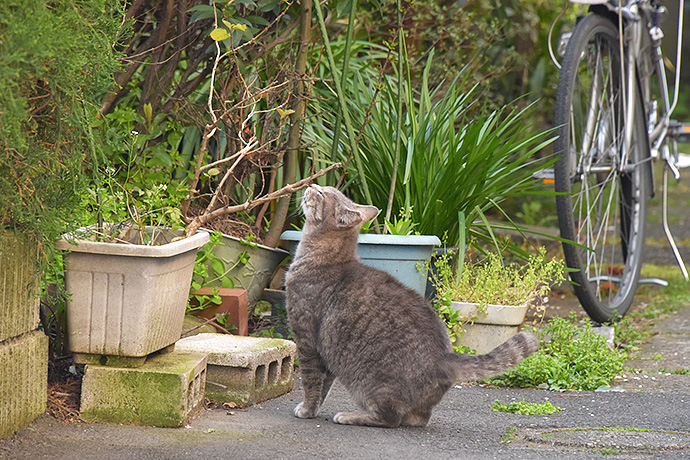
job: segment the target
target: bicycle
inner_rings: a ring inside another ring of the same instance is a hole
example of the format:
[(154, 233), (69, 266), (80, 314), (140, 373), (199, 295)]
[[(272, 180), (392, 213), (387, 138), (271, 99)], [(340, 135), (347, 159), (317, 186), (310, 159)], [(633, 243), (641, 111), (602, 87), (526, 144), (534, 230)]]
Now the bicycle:
[[(577, 297), (589, 316), (596, 322), (604, 323), (622, 317), (631, 306), (640, 278), (645, 238), (646, 205), (654, 190), (652, 160), (662, 159), (666, 164), (663, 174), (662, 219), (667, 238), (685, 278), (688, 274), (669, 229), (667, 217), (667, 185), (669, 172), (679, 179), (677, 142), (690, 142), (690, 125), (669, 119), (678, 101), (683, 17), (683, 0), (679, 6), (678, 52), (676, 58), (674, 98), (670, 100), (661, 44), (661, 18), (667, 11), (657, 0), (571, 0), (571, 3), (589, 4), (589, 14), (579, 19), (572, 33), (561, 37), (559, 49), (564, 51), (556, 96), (554, 122), (557, 138), (553, 146), (557, 160), (553, 169), (558, 219), (562, 239), (565, 258)], [(549, 52), (557, 64), (549, 39)]]

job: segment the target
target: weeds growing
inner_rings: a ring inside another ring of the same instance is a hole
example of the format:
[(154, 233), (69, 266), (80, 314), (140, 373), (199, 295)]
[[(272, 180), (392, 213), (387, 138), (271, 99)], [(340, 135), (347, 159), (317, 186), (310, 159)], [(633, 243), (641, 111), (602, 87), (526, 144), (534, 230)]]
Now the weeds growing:
[(515, 368), (498, 377), (491, 379), (490, 383), (503, 386), (524, 387), (543, 387), (552, 390), (594, 390), (603, 385), (609, 385), (615, 377), (619, 375), (627, 358), (627, 354), (621, 350), (611, 350), (608, 346), (605, 338), (592, 329), (591, 322), (587, 319), (578, 323), (573, 313), (569, 319), (557, 317), (551, 320), (545, 328), (536, 333), (544, 345), (536, 353), (526, 359)]
[(555, 406), (549, 401), (541, 404), (537, 403), (529, 403), (524, 401), (524, 399), (518, 402), (512, 402), (507, 404), (503, 404), (497, 399), (491, 409), (494, 411), (510, 413), (521, 415), (541, 415), (545, 414), (549, 415), (563, 410), (563, 408)]

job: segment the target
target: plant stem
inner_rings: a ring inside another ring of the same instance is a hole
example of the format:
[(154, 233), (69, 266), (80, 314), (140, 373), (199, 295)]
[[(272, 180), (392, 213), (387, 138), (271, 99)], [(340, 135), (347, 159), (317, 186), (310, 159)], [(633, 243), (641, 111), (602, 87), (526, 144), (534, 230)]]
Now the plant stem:
[(346, 97), (343, 91), (338, 70), (335, 65), (334, 59), (329, 40), (322, 11), (318, 0), (314, 4), (318, 22), (327, 56), (329, 66), (333, 75), (337, 98), (343, 117), (351, 150), (354, 157), (357, 170), (362, 186), (365, 198), (369, 204), (372, 203), (371, 195), (368, 186), (366, 176), (365, 176), (359, 149), (356, 142), (356, 138), (354, 130), (352, 126), (350, 114), (346, 105)]
[(398, 166), (400, 158), (401, 138), (402, 123), (403, 97), (403, 43), (404, 37), (402, 25), (402, 11), (401, 0), (397, 0), (398, 41), (398, 100), (396, 120), (395, 147), (394, 161), (388, 200), (385, 215), (385, 219), (390, 221), (392, 210), (393, 200), (395, 192), (397, 178)]
[[(308, 54), (308, 50), (311, 40), (312, 0), (301, 0), (300, 42), (295, 65), (295, 73), (297, 77), (294, 88), (294, 93), (293, 112), (290, 116), (291, 125), (289, 129), (288, 138), (284, 160), (285, 161), (283, 179), (285, 185), (295, 181), (297, 174), (298, 151), (301, 137), (301, 121), (305, 110), (306, 84), (306, 65)], [(271, 248), (276, 246), (286, 221), (290, 203), (289, 195), (278, 200), (269, 230), (263, 242)]]
[[(350, 8), (350, 12), (348, 20), (348, 24), (342, 70), (341, 73), (341, 87), (345, 85), (347, 74), (349, 69), (350, 51), (351, 50), (357, 7), (357, 0), (351, 0)], [(335, 161), (337, 157), (337, 150), (341, 135), (342, 116), (341, 112), (337, 112), (334, 130), (331, 155), (331, 161)]]
[(307, 187), (311, 181), (326, 174), (333, 169), (341, 167), (341, 163), (336, 163), (312, 175), (297, 182), (287, 185), (276, 191), (238, 205), (223, 207), (210, 212), (197, 216), (190, 220), (185, 229), (185, 235), (188, 236), (192, 235), (203, 225), (213, 220), (228, 214), (250, 210), (262, 204), (276, 199), (282, 197), (290, 195), (295, 192)]

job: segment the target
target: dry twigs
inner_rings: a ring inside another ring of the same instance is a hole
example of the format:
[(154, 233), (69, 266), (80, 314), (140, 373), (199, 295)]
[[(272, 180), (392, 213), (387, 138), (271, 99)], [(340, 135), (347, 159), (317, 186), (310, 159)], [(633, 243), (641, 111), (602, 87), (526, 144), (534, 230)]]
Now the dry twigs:
[(81, 380), (75, 377), (61, 381), (50, 383), (48, 387), (47, 408), (47, 412), (58, 420), (69, 422), (82, 422), (79, 411)]
[(276, 191), (238, 205), (224, 207), (211, 211), (208, 210), (201, 215), (192, 218), (187, 225), (185, 230), (187, 235), (190, 235), (197, 231), (203, 225), (213, 220), (229, 214), (252, 209), (262, 204), (284, 196), (287, 196), (295, 192), (306, 188), (313, 180), (324, 175), (334, 169), (342, 166), (339, 162), (323, 169), (312, 175), (295, 183), (287, 185)]

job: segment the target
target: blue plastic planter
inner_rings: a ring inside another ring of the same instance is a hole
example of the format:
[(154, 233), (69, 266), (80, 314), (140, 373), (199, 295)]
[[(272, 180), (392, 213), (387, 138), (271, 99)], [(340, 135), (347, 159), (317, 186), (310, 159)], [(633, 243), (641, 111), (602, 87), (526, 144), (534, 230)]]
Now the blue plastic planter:
[[(430, 259), (433, 247), (441, 244), (440, 238), (432, 235), (394, 235), (360, 234), (358, 240), (358, 253), (364, 264), (380, 269), (394, 276), (404, 284), (424, 296), (426, 288), (427, 276), (425, 262)], [(290, 243), (290, 251), (293, 255), (298, 243), (302, 238), (302, 231), (285, 231), (281, 236), (282, 240)]]

